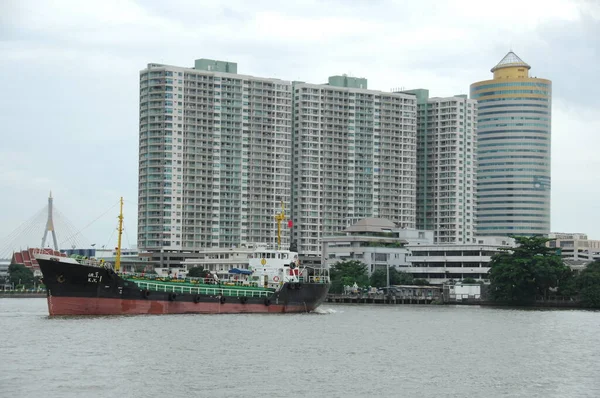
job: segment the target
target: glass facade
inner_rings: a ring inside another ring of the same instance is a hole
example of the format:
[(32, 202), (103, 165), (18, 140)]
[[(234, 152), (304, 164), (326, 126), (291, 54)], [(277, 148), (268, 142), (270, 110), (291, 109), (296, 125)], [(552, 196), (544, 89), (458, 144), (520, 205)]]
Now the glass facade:
[(551, 110), (551, 82), (545, 79), (529, 78), (526, 71), (530, 66), (523, 64), (500, 64), (493, 69), (496, 79), (471, 84), (471, 97), (479, 101), (478, 131), (478, 171), (477, 184), (478, 202), (477, 235), (482, 236), (513, 235), (545, 235), (550, 232)]

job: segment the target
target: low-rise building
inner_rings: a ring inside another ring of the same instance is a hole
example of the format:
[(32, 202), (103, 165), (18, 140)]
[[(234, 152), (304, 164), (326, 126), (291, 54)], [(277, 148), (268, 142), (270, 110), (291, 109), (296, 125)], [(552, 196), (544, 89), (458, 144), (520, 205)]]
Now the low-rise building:
[(575, 264), (586, 263), (593, 261), (600, 260), (600, 240), (589, 240), (587, 234), (581, 233), (555, 233), (557, 232), (548, 234), (548, 238), (552, 240), (546, 243), (548, 247), (559, 249), (561, 255), (566, 262)]
[(457, 283), (455, 284), (444, 284), (443, 289), (443, 298), (445, 303), (450, 303), (473, 302), (477, 302), (482, 300), (482, 291), (484, 287), (480, 284)]
[(8, 269), (10, 264), (10, 260), (6, 259), (0, 259), (0, 290), (8, 290), (13, 286), (8, 283)]
[[(399, 269), (409, 266), (407, 259), (409, 251), (405, 246), (410, 242), (404, 238), (409, 236), (408, 231), (415, 231), (417, 237), (421, 236), (422, 240), (426, 242), (424, 230), (420, 236), (416, 230), (403, 230), (399, 228), (392, 222), (386, 219), (376, 218), (364, 218), (344, 230), (342, 234), (323, 238), (322, 243), (322, 262), (327, 268), (338, 262), (355, 260), (366, 264), (369, 276), (378, 269), (386, 270), (388, 265)], [(400, 231), (406, 232), (402, 237)]]
[(181, 262), (181, 266), (189, 270), (194, 267), (200, 267), (212, 273), (216, 273), (220, 275), (227, 274), (230, 270), (235, 268), (240, 269), (248, 269), (250, 259), (255, 250), (262, 245), (256, 244), (248, 244), (240, 247), (224, 248), (215, 247), (213, 248), (205, 248), (194, 254), (194, 257), (189, 257)]
[(407, 246), (411, 253), (408, 259), (410, 266), (402, 271), (412, 274), (414, 278), (425, 279), (434, 284), (441, 284), (451, 281), (456, 281), (471, 278), (477, 281), (488, 281), (487, 274), (490, 269), (489, 265), (492, 256), (502, 248), (514, 247), (514, 239), (506, 237), (475, 237), (476, 244), (460, 244), (414, 245)]
[(491, 258), (500, 248), (514, 247), (514, 239), (507, 237), (474, 237), (474, 243), (464, 244), (433, 244), (433, 231), (426, 231), (397, 228), (395, 224), (385, 219), (366, 218), (347, 228), (342, 234), (324, 238), (322, 260), (325, 266), (330, 267), (338, 262), (355, 260), (366, 264), (369, 276), (378, 269), (385, 269), (388, 265), (399, 271), (409, 273), (416, 279), (424, 279), (433, 284), (438, 284), (470, 278), (480, 281), (487, 281), (487, 275)]
[[(121, 260), (120, 267), (122, 271), (127, 272), (141, 272), (139, 271), (147, 272), (157, 266), (157, 264), (151, 261), (152, 257), (152, 254), (148, 252), (141, 252), (136, 248), (121, 248)], [(103, 260), (114, 264), (117, 254), (116, 249), (106, 249), (102, 248), (100, 249), (95, 249), (93, 256), (99, 260)]]

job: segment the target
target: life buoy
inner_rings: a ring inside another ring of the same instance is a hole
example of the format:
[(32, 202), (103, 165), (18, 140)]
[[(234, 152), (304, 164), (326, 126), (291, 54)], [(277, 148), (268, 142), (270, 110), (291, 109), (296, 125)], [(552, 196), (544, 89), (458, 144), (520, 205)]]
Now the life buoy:
[(199, 295), (195, 295), (194, 298), (194, 303), (196, 303), (196, 304), (200, 302), (201, 296)]
[(318, 278), (317, 276), (315, 279), (315, 282), (319, 282), (320, 280), (319, 276)]
[(279, 282), (279, 277), (278, 276), (274, 276), (273, 279), (274, 282)]
[(226, 298), (225, 296), (221, 296), (219, 301), (220, 301), (221, 304), (224, 304), (226, 302)]

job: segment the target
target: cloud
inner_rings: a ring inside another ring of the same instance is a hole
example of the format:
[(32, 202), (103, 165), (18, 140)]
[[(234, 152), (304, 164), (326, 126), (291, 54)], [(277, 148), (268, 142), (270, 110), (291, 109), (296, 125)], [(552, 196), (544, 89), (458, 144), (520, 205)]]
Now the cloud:
[[(368, 78), (370, 88), (387, 91), (394, 87), (429, 89), (432, 97), (468, 93), (470, 83), (491, 78), (490, 70), (511, 48), (532, 66), (532, 74), (553, 80), (553, 229), (587, 232), (600, 240), (600, 212), (593, 211), (600, 187), (595, 149), (598, 145), (598, 98), (593, 90), (598, 61), (600, 8), (596, 1), (549, 0), (544, 2), (505, 0), (490, 12), (488, 2), (457, 1), (315, 0), (292, 2), (231, 0), (226, 2), (190, 0), (159, 1), (107, 0), (56, 0), (49, 2), (24, 0), (0, 2), (0, 84), (7, 95), (0, 96), (0, 117), (3, 140), (0, 189), (12, 195), (0, 197), (3, 219), (0, 236), (6, 235), (46, 203), (47, 192), (52, 188), (57, 206), (79, 228), (95, 218), (122, 195), (128, 200), (127, 205), (137, 202), (139, 71), (152, 61), (189, 67), (197, 57), (237, 61), (239, 73), (319, 83), (331, 75), (343, 73)], [(114, 230), (114, 217), (107, 216), (85, 232), (94, 241), (103, 243)], [(127, 208), (126, 223), (130, 237), (135, 235), (137, 208)]]
[(553, 103), (552, 164), (552, 225), (554, 230), (588, 233), (591, 239), (599, 239), (598, 218), (600, 207), (598, 201), (600, 178), (597, 173), (600, 168), (600, 159), (597, 154), (600, 147), (600, 135), (594, 133), (600, 131), (600, 120), (595, 110), (572, 105), (559, 99)]

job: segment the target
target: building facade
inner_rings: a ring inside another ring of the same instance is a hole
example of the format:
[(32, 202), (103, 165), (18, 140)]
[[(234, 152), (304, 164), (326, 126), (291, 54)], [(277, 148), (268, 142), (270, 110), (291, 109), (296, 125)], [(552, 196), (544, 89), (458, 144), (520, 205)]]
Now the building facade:
[(395, 227), (394, 223), (384, 219), (366, 218), (349, 227), (341, 233), (323, 239), (322, 263), (330, 268), (338, 262), (349, 261), (359, 261), (366, 265), (369, 276), (378, 269), (385, 270), (388, 266), (412, 275), (416, 279), (424, 279), (433, 284), (440, 284), (472, 278), (478, 281), (488, 282), (489, 264), (492, 256), (502, 248), (514, 247), (516, 241), (509, 237), (476, 237), (469, 243), (434, 244), (434, 231), (402, 229)]
[(411, 274), (414, 278), (425, 279), (434, 284), (442, 284), (452, 281), (457, 281), (471, 278), (477, 281), (489, 282), (488, 275), (492, 256), (502, 248), (514, 247), (514, 239), (507, 237), (476, 237), (472, 243), (464, 244), (410, 245), (406, 245), (411, 255), (406, 259), (410, 264), (408, 268), (401, 270)]
[(383, 217), (401, 227), (414, 228), (416, 223), (416, 99), (414, 95), (399, 93), (388, 93), (367, 89), (367, 80), (340, 76), (329, 77), (329, 84), (294, 83), (294, 118), (293, 213), (294, 217), (293, 238), (304, 261), (311, 257), (320, 261), (323, 237), (344, 229), (358, 220), (368, 217)]
[(600, 240), (589, 240), (587, 234), (579, 233), (555, 233), (557, 232), (549, 234), (548, 238), (553, 239), (546, 243), (548, 247), (560, 249), (560, 253), (563, 259), (566, 260), (578, 262), (580, 261), (585, 263), (600, 260)]
[[(407, 258), (409, 251), (404, 247), (408, 242), (400, 237), (398, 229), (394, 223), (386, 219), (374, 218), (365, 218), (350, 226), (341, 233), (323, 238), (322, 253), (322, 261), (325, 266), (330, 267), (338, 262), (349, 261), (359, 261), (366, 265), (369, 276), (377, 270), (385, 270), (389, 267), (394, 267), (398, 269), (408, 266)], [(421, 232), (420, 238), (425, 240), (425, 232)]]
[(551, 114), (551, 103), (552, 91), (551, 80), (529, 77), (530, 66), (511, 51), (491, 70), (494, 75), (493, 79), (473, 83), (470, 88), (471, 98), (478, 101), (477, 154), (478, 166), (477, 187), (478, 209), (476, 230), (479, 236), (494, 236), (521, 235), (534, 236), (547, 235), (550, 231)]
[[(274, 216), (281, 208), (282, 201), (287, 209), (291, 203), (290, 177), (292, 170), (292, 84), (286, 81), (237, 74), (237, 63), (199, 59), (192, 68), (152, 64), (140, 72), (139, 163), (138, 248), (161, 254), (161, 259), (168, 258), (172, 263), (184, 260), (177, 252), (191, 252), (208, 247), (231, 247), (247, 242), (276, 243), (276, 226)], [(283, 234), (282, 245), (289, 245), (288, 235)]]
[(407, 91), (416, 95), (418, 103), (417, 176), (417, 214), (416, 225), (417, 229), (434, 231), (434, 242), (440, 244), (473, 242), (475, 237), (476, 206), (476, 192), (477, 101), (470, 99), (465, 95), (443, 98), (429, 98), (429, 90), (420, 89)]

